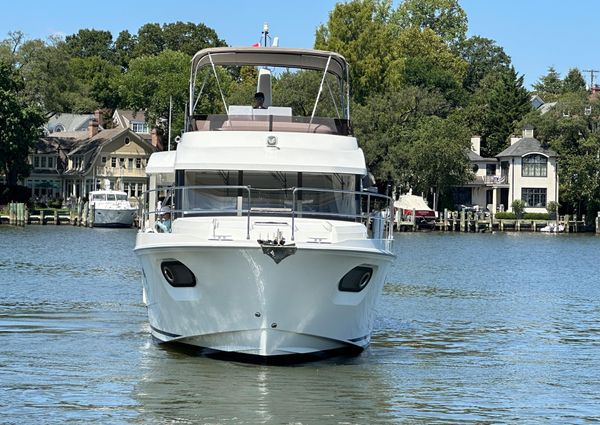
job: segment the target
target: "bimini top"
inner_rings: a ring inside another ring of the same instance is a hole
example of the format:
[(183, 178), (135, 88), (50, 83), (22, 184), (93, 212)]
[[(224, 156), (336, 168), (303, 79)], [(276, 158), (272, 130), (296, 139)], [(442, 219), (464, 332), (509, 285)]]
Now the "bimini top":
[(214, 65), (229, 66), (261, 66), (294, 68), (324, 71), (325, 69), (339, 78), (347, 81), (348, 73), (348, 67), (345, 58), (337, 53), (319, 50), (275, 47), (218, 47), (205, 49), (196, 53), (192, 60), (192, 73), (201, 67)]

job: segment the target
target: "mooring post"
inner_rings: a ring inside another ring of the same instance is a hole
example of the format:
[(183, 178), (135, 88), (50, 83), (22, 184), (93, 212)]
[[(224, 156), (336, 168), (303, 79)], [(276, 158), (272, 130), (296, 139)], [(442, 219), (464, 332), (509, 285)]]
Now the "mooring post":
[(10, 225), (14, 225), (15, 224), (14, 209), (13, 202), (10, 202), (9, 205), (9, 211), (8, 209), (9, 217), (9, 223)]
[(89, 212), (88, 225), (89, 227), (93, 227), (94, 226), (95, 216), (95, 205), (91, 205), (89, 208)]
[(465, 228), (466, 220), (465, 222), (466, 216), (465, 209), (462, 209), (460, 213), (460, 231), (464, 232), (466, 231)]
[(24, 222), (24, 216), (23, 205), (25, 205), (21, 203), (17, 203), (16, 206), (16, 222), (17, 226), (23, 226)]
[(83, 208), (80, 221), (80, 226), (87, 226), (88, 212), (88, 203), (86, 202), (83, 206)]

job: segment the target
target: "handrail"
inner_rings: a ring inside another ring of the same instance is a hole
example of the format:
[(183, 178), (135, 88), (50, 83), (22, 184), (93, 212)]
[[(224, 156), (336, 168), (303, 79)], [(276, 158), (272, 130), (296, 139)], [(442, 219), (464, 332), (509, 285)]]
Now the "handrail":
[[(383, 220), (382, 224), (387, 228), (387, 239), (391, 239), (393, 232), (393, 198), (375, 193), (347, 190), (303, 187), (294, 187), (277, 189), (257, 188), (247, 185), (193, 185), (191, 186), (170, 186), (148, 190), (142, 194), (145, 200), (148, 193), (165, 191), (172, 196), (178, 191), (186, 191), (195, 189), (208, 190), (224, 189), (229, 190), (243, 190), (247, 192), (248, 206), (246, 210), (241, 207), (241, 212), (246, 214), (246, 239), (250, 240), (250, 227), (252, 212), (261, 212), (252, 208), (252, 192), (292, 192), (291, 208), (282, 209), (278, 212), (291, 215), (291, 240), (295, 241), (295, 222), (299, 211), (297, 210), (298, 192), (311, 192), (352, 195), (357, 198), (354, 200), (360, 202), (362, 198), (366, 196), (366, 211), (363, 210), (361, 205), (359, 214), (354, 214), (335, 212), (313, 211), (300, 213), (311, 216), (341, 217), (354, 220), (367, 220), (364, 224), (368, 226), (375, 217), (372, 213), (371, 205), (372, 197), (384, 201), (388, 212), (387, 218), (380, 215), (379, 219)], [(140, 228), (145, 222), (147, 217), (161, 212), (156, 210), (146, 210), (145, 203), (140, 202)], [(173, 208), (172, 202), (170, 203), (171, 213), (190, 214), (192, 210), (181, 208)], [(373, 213), (382, 213), (385, 208), (377, 208)]]

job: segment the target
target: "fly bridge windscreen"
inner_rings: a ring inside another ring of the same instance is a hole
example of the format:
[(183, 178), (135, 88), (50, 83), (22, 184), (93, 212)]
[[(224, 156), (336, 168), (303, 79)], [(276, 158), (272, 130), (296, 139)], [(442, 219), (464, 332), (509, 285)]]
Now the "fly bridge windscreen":
[[(199, 71), (194, 91), (196, 100), (191, 111), (191, 129), (201, 131), (231, 131), (235, 130), (258, 131), (306, 132), (347, 135), (349, 131), (345, 109), (347, 101), (344, 82), (332, 74), (321, 71), (272, 67), (268, 68), (248, 66), (236, 67), (225, 67), (206, 68)], [(255, 95), (260, 91), (265, 101), (257, 106)], [(258, 84), (259, 75), (268, 76), (268, 84)]]
[(359, 198), (353, 193), (356, 183), (356, 176), (348, 174), (326, 174), (274, 171), (185, 171), (185, 187), (182, 197), (182, 208), (186, 214), (216, 214), (232, 215), (254, 210), (254, 212), (267, 211), (270, 215), (279, 212), (285, 216), (293, 212), (301, 213), (305, 216), (335, 216), (344, 219), (354, 220), (359, 212), (360, 206)]

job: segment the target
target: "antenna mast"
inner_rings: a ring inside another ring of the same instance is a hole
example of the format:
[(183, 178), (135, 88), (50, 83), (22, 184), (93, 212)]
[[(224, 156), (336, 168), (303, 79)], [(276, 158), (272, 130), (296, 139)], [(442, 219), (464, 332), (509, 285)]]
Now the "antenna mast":
[(270, 38), (269, 35), (269, 28), (268, 23), (265, 22), (263, 25), (263, 30), (261, 34), (262, 35), (261, 38), (262, 39), (264, 44), (262, 45), (265, 47), (267, 47), (268, 39)]
[(600, 72), (600, 70), (597, 70), (592, 69), (588, 70), (584, 70), (582, 71), (590, 74), (590, 89), (593, 90), (594, 86), (594, 74)]

